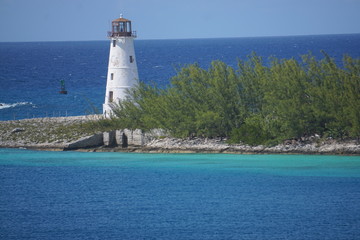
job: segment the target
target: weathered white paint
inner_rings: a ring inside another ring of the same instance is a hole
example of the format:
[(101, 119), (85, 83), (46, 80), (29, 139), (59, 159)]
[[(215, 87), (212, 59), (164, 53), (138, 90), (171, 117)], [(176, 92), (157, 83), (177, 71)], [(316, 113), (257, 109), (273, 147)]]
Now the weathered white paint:
[[(107, 117), (111, 116), (112, 112), (111, 105), (117, 103), (121, 100), (125, 99), (127, 96), (126, 90), (131, 88), (138, 84), (138, 73), (135, 54), (134, 45), (134, 40), (135, 36), (131, 35), (132, 36), (122, 36), (110, 37), (110, 49), (108, 69), (106, 89), (105, 100), (103, 106), (103, 114)], [(110, 97), (110, 92), (113, 92), (113, 96), (112, 103)], [(114, 47), (113, 41), (117, 41)]]

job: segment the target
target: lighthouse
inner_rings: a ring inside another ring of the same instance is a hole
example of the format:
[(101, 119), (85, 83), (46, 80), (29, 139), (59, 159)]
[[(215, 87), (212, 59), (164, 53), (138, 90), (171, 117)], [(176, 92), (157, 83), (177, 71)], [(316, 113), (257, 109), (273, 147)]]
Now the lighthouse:
[(112, 106), (127, 97), (127, 90), (138, 84), (138, 73), (135, 55), (134, 44), (134, 38), (136, 38), (136, 32), (132, 31), (131, 21), (124, 18), (120, 14), (120, 17), (112, 21), (112, 29), (108, 33), (108, 37), (110, 40), (110, 48), (107, 78), (105, 100), (103, 106), (103, 113), (106, 117), (110, 117), (112, 114)]

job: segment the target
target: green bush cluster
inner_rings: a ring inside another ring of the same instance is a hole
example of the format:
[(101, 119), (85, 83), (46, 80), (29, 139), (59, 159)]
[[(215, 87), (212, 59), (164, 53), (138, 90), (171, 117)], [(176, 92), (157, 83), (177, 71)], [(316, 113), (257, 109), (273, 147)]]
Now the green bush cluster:
[(230, 142), (237, 142), (241, 141), (250, 144), (273, 144), (284, 140), (317, 134), (325, 137), (342, 138), (347, 137), (360, 138), (360, 60), (345, 56), (341, 68), (324, 52), (324, 59), (318, 60), (310, 54), (302, 56), (302, 60), (270, 58), (266, 65), (262, 58), (253, 53), (246, 61), (238, 61), (237, 70), (220, 61), (213, 61), (207, 71), (196, 64), (188, 65), (178, 70), (177, 75), (172, 78), (169, 86), (164, 88), (142, 83), (136, 88), (130, 91), (128, 99), (120, 102), (114, 106), (114, 119), (119, 127), (132, 129), (139, 128), (145, 130), (155, 128), (167, 129), (174, 137), (230, 137)]

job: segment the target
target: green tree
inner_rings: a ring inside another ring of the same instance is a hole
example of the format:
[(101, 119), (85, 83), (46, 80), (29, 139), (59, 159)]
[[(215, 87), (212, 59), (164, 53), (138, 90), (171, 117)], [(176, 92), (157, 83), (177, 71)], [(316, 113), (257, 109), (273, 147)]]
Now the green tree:
[(113, 120), (116, 126), (131, 129), (140, 128), (146, 130), (154, 128), (162, 128), (169, 131), (173, 136), (180, 137), (200, 136), (205, 137), (221, 137), (230, 136), (233, 142), (240, 141), (251, 144), (273, 144), (283, 140), (316, 134), (338, 138), (349, 137), (360, 137), (360, 60), (345, 56), (343, 62), (344, 67), (338, 67), (333, 60), (325, 52), (323, 59), (319, 61), (310, 54), (302, 56), (302, 61), (272, 58), (268, 65), (264, 65), (262, 58), (253, 53), (247, 61), (238, 60), (238, 69), (236, 70), (220, 61), (214, 61), (208, 69), (203, 69), (197, 64), (188, 65), (178, 69), (169, 86), (160, 89), (155, 84), (149, 85), (142, 83), (129, 92), (129, 98), (118, 103), (114, 110), (116, 116)]

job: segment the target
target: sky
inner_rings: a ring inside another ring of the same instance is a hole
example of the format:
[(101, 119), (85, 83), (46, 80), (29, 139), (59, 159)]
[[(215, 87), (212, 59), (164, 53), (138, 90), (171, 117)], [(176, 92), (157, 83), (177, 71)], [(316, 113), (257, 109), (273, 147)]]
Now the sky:
[(360, 0), (0, 0), (0, 42), (59, 41), (82, 41), (105, 40), (112, 20), (118, 18), (121, 14), (132, 21), (133, 30), (137, 31), (138, 39), (170, 39), (243, 37), (304, 35), (360, 33)]

